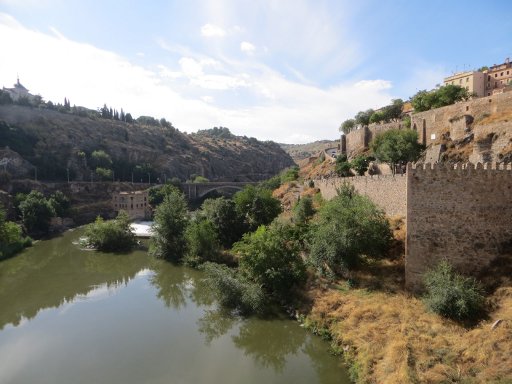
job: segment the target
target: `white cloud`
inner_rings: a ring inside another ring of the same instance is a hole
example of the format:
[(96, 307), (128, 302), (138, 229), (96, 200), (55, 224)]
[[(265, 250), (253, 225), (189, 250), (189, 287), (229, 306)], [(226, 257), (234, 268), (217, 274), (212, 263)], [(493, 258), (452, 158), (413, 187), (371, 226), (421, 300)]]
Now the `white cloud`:
[[(8, 15), (0, 14), (0, 36), (10, 36), (2, 42), (0, 53), (0, 85), (9, 86), (16, 80), (16, 73), (20, 74), (21, 82), (35, 94), (41, 94), (45, 99), (61, 103), (65, 96), (74, 104), (94, 108), (106, 103), (136, 115), (148, 115), (164, 117), (181, 130), (190, 132), (215, 126), (227, 126), (236, 134), (284, 142), (295, 142), (337, 137), (340, 122), (352, 116), (359, 110), (385, 105), (391, 98), (388, 92), (391, 83), (381, 80), (350, 82), (327, 88), (288, 79), (278, 72), (258, 62), (239, 62), (223, 58), (216, 59), (196, 53), (185, 47), (161, 45), (180, 52), (181, 59), (177, 62), (158, 66), (153, 71), (136, 64), (123, 57), (87, 44), (72, 41), (60, 34), (46, 34), (25, 28)], [(205, 98), (205, 89), (210, 90)]]
[(214, 37), (224, 37), (226, 34), (225, 30), (218, 26), (210, 24), (206, 24), (201, 27), (201, 34), (205, 37), (209, 37), (207, 38)]
[(250, 55), (254, 54), (256, 47), (252, 44), (250, 42), (244, 41), (242, 43), (241, 41), (240, 47), (241, 51), (249, 55)]

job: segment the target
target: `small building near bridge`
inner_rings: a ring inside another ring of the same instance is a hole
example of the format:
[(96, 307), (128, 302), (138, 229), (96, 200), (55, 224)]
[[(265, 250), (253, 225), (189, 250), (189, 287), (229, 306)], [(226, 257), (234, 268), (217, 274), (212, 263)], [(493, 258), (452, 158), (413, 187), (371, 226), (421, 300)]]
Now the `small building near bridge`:
[(141, 191), (121, 192), (114, 192), (112, 198), (112, 204), (114, 209), (117, 213), (122, 210), (126, 212), (132, 220), (149, 219), (151, 218), (151, 208), (149, 204), (149, 197), (148, 190)]

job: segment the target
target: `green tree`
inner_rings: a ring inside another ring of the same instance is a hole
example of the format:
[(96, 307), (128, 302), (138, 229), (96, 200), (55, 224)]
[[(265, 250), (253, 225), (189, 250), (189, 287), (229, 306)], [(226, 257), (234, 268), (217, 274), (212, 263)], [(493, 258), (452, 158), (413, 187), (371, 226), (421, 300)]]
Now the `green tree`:
[(381, 122), (384, 121), (385, 117), (382, 111), (375, 111), (370, 117), (369, 122), (373, 124), (376, 124)]
[(233, 243), (237, 241), (242, 237), (244, 230), (244, 223), (242, 218), (237, 211), (234, 201), (222, 197), (215, 199), (206, 199), (201, 206), (200, 215), (212, 223), (217, 233), (218, 238), (223, 247), (227, 249), (231, 247)]
[(5, 212), (0, 205), (0, 260), (11, 256), (20, 251), (25, 247), (31, 245), (31, 239), (28, 237), (24, 237), (22, 233), (22, 228), (17, 224), (13, 222), (6, 221), (6, 217)]
[(98, 250), (106, 252), (125, 252), (131, 250), (136, 244), (136, 238), (130, 226), (130, 220), (126, 212), (120, 211), (116, 219), (107, 221), (105, 221), (100, 217), (97, 218), (95, 222), (90, 224), (86, 227), (85, 234), (87, 244)]
[(202, 265), (206, 278), (206, 284), (215, 295), (221, 306), (231, 309), (237, 310), (243, 314), (248, 314), (255, 313), (260, 314), (264, 312), (266, 307), (266, 297), (260, 285), (239, 274), (234, 270), (224, 265), (208, 262)]
[(97, 167), (103, 168), (110, 169), (112, 165), (112, 161), (110, 155), (108, 155), (105, 151), (101, 150), (96, 150), (92, 152), (90, 161), (90, 165), (94, 168), (99, 168)]
[(337, 196), (325, 204), (320, 210), (318, 216), (318, 221), (311, 229), (310, 260), (321, 274), (332, 276), (343, 273), (355, 266), (363, 255), (374, 257), (380, 257), (387, 251), (392, 237), (390, 228), (383, 211), (379, 210), (366, 196), (358, 195), (352, 186), (345, 184), (340, 189)]
[(472, 96), (466, 88), (449, 84), (430, 91), (422, 90), (416, 93), (411, 99), (411, 103), (416, 113), (453, 104), (456, 102), (461, 101), (469, 100)]
[(149, 188), (148, 195), (149, 202), (153, 208), (162, 203), (165, 197), (166, 196), (172, 193), (180, 193), (180, 190), (175, 186), (169, 183), (157, 186)]
[(343, 177), (351, 176), (352, 175), (351, 170), (351, 165), (347, 158), (346, 154), (341, 154), (337, 156), (335, 166), (335, 171), (338, 176)]
[(288, 225), (273, 223), (270, 227), (260, 226), (255, 232), (245, 234), (241, 241), (235, 244), (233, 249), (239, 256), (239, 268), (241, 273), (251, 280), (263, 286), (266, 291), (282, 299), (286, 298), (293, 287), (304, 283), (306, 277), (304, 264), (299, 254), (300, 249), (297, 243), (291, 240), (293, 229)]
[(184, 236), (188, 221), (187, 204), (184, 195), (177, 191), (173, 191), (165, 196), (163, 201), (156, 209), (153, 228), (153, 234), (150, 245), (150, 253), (156, 257), (178, 262), (184, 255), (186, 248), (186, 241)]
[(108, 180), (112, 180), (113, 174), (111, 169), (104, 168), (100, 167), (97, 167), (95, 171), (95, 172), (99, 179), (103, 181)]
[(371, 148), (376, 158), (381, 161), (389, 164), (394, 173), (395, 164), (417, 161), (423, 149), (422, 145), (418, 143), (418, 135), (416, 131), (408, 129), (400, 130), (393, 129), (377, 135), (370, 145)]
[(203, 219), (191, 221), (188, 225), (185, 232), (185, 237), (187, 244), (186, 258), (185, 258), (187, 265), (196, 266), (207, 261), (218, 261), (220, 252), (220, 243), (218, 239), (216, 229), (213, 223)]
[(55, 211), (49, 201), (45, 198), (43, 194), (37, 191), (32, 190), (19, 205), (19, 209), (21, 213), (22, 221), (27, 231), (31, 233), (36, 232), (40, 232), (47, 233), (49, 229), (51, 218), (55, 216)]
[(339, 130), (343, 132), (344, 134), (348, 134), (349, 133), (355, 128), (356, 124), (354, 119), (347, 119), (349, 120), (345, 120), (341, 125)]
[(210, 181), (207, 178), (200, 175), (199, 175), (195, 176), (195, 177), (192, 182), (195, 183), (206, 183)]
[(484, 291), (478, 282), (473, 278), (463, 276), (455, 272), (452, 266), (444, 259), (434, 268), (426, 273), (424, 277), (426, 292), (424, 299), (426, 306), (432, 311), (443, 316), (457, 320), (461, 320), (475, 318), (482, 314), (485, 303)]
[(356, 171), (358, 175), (363, 176), (368, 169), (369, 164), (369, 160), (368, 157), (361, 155), (357, 155), (350, 163), (352, 168)]
[(53, 208), (57, 217), (64, 217), (68, 215), (70, 210), (71, 206), (69, 199), (60, 191), (56, 191), (55, 193), (50, 196), (49, 201), (50, 204)]
[(267, 189), (257, 188), (251, 185), (247, 185), (242, 191), (237, 192), (234, 196), (234, 200), (238, 214), (242, 217), (250, 230), (254, 230), (261, 225), (267, 225), (282, 212), (281, 208), (280, 201), (272, 197), (272, 192)]
[(313, 199), (309, 196), (305, 196), (300, 199), (294, 207), (293, 211), (294, 217), (295, 222), (300, 225), (307, 224), (314, 215), (316, 211), (313, 206)]
[(373, 115), (374, 111), (373, 109), (369, 109), (365, 111), (361, 111), (356, 114), (354, 118), (356, 126), (357, 125), (364, 126), (368, 126), (370, 122), (370, 117)]

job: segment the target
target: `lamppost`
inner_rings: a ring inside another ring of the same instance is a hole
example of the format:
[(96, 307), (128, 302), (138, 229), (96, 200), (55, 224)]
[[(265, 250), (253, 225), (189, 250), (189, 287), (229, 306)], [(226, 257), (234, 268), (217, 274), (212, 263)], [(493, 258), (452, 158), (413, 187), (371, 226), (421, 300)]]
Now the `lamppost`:
[(148, 173), (148, 183), (151, 184), (150, 173)]
[(69, 167), (66, 168), (67, 174), (67, 181), (69, 185), (70, 182)]

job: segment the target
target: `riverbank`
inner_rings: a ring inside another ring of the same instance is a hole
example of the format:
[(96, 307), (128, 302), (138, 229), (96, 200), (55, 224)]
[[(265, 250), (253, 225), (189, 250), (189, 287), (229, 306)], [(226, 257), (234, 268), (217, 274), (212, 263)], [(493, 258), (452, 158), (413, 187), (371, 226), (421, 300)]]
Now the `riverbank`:
[(510, 278), (502, 280), (500, 287), (486, 298), (489, 310), (487, 318), (475, 324), (461, 324), (428, 312), (420, 299), (404, 291), (400, 275), (404, 265), (404, 258), (380, 260), (365, 266), (354, 272), (353, 280), (357, 286), (351, 286), (348, 281), (340, 280), (333, 284), (318, 280), (307, 292), (310, 301), (301, 318), (306, 328), (331, 340), (332, 349), (344, 359), (350, 367), (351, 378), (358, 383), (512, 383), (512, 282)]

